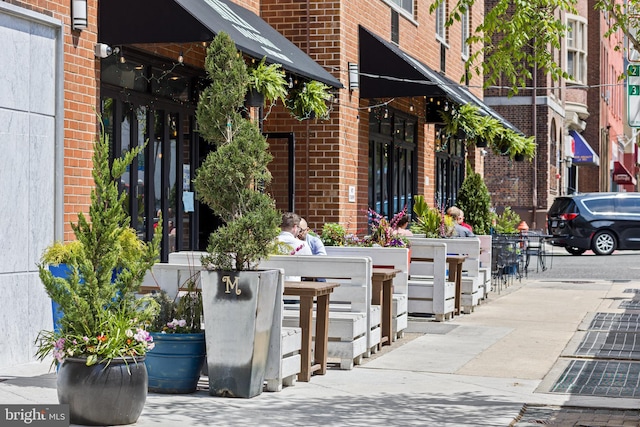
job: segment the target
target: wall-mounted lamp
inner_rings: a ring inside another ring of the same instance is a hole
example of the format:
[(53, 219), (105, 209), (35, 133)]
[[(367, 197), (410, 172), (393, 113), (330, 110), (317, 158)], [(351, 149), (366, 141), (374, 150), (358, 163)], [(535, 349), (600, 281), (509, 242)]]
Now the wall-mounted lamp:
[(71, 9), (71, 13), (72, 29), (80, 31), (86, 29), (88, 25), (87, 8), (87, 0), (72, 0)]
[(349, 81), (349, 90), (355, 90), (359, 88), (359, 77), (358, 64), (356, 63), (350, 63), (352, 62), (348, 63)]

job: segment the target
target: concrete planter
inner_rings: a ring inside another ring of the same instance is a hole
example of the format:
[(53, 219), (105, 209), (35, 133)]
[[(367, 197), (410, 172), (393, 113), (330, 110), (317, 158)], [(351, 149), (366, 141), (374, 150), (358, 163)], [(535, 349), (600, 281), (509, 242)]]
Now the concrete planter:
[(203, 271), (201, 274), (209, 388), (210, 395), (229, 397), (239, 397), (250, 398), (262, 393), (269, 348), (271, 329), (276, 301), (279, 270), (267, 270), (265, 271)]

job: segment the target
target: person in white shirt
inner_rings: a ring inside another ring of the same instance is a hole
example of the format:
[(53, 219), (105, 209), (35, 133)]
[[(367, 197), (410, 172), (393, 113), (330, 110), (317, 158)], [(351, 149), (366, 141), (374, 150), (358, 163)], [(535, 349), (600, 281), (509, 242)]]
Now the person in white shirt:
[(278, 241), (285, 244), (288, 248), (291, 255), (312, 255), (312, 251), (306, 241), (301, 240), (297, 237), (300, 231), (300, 216), (292, 212), (285, 212), (282, 217), (281, 227), (281, 231), (278, 237)]

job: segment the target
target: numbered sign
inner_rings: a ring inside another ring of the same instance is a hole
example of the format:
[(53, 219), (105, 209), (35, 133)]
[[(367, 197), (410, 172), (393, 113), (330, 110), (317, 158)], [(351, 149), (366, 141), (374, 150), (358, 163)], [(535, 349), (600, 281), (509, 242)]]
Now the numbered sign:
[(630, 127), (640, 127), (640, 65), (633, 64), (628, 66), (627, 73), (628, 78), (627, 79), (627, 99), (628, 123)]

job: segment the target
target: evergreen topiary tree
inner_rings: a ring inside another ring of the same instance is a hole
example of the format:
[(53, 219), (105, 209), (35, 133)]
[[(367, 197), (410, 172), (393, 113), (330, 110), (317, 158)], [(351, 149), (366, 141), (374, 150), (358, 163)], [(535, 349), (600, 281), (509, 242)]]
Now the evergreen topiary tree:
[(480, 174), (474, 172), (469, 163), (467, 163), (466, 172), (466, 176), (458, 194), (457, 203), (458, 207), (463, 210), (465, 217), (472, 226), (474, 233), (478, 235), (485, 234), (490, 234), (491, 221), (492, 215), (491, 210), (491, 201), (489, 192)]
[(271, 182), (271, 175), (267, 167), (272, 158), (267, 141), (256, 124), (242, 117), (240, 113), (248, 87), (249, 79), (246, 65), (230, 37), (221, 31), (208, 47), (205, 68), (211, 84), (202, 92), (197, 109), (197, 118), (200, 134), (214, 147), (198, 170), (194, 182), (198, 198), (209, 206), (225, 223), (211, 234), (207, 250), (209, 254), (203, 258), (203, 264), (218, 270), (251, 270), (263, 258), (274, 252), (275, 239), (278, 235), (282, 215), (276, 210), (273, 198), (257, 189)]
[[(66, 244), (54, 243), (44, 252), (39, 268), (39, 274), (47, 293), (62, 311), (59, 331), (42, 331), (37, 338), (37, 356), (41, 359), (52, 353), (58, 362), (69, 356), (86, 357), (86, 364), (90, 365), (118, 357), (144, 355), (149, 346), (144, 328), (157, 313), (157, 304), (146, 298), (138, 298), (136, 294), (145, 275), (159, 257), (159, 247), (162, 234), (161, 229), (157, 230), (151, 242), (142, 242), (130, 225), (130, 219), (123, 207), (125, 196), (118, 191), (119, 179), (133, 159), (143, 150), (142, 146), (132, 149), (123, 158), (114, 160), (110, 167), (109, 160), (109, 140), (103, 131), (95, 145), (92, 171), (95, 187), (91, 190), (90, 222), (83, 213), (79, 213), (77, 223), (71, 225), (77, 240)], [(54, 277), (47, 265), (55, 265), (65, 263), (69, 271), (67, 277)]]

